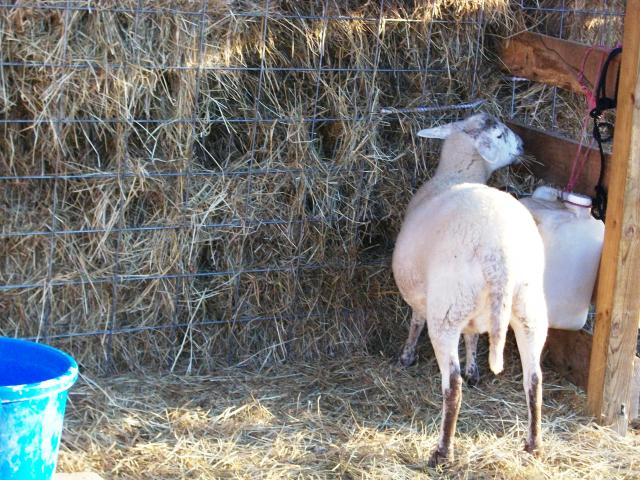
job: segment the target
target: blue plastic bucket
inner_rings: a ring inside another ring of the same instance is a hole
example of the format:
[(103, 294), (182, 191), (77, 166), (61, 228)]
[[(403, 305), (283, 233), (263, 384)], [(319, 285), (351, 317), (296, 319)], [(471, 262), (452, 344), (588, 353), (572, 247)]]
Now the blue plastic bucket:
[(73, 358), (61, 351), (45, 345), (27, 341), (0, 337), (0, 480), (46, 480), (51, 478), (55, 471), (68, 389), (74, 384), (78, 375), (77, 365)]

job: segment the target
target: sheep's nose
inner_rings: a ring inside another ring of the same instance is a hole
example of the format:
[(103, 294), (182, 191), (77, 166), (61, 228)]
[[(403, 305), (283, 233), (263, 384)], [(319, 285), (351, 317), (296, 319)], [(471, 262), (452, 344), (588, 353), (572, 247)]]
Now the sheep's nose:
[(518, 144), (518, 155), (522, 155), (524, 152), (523, 143), (521, 139)]

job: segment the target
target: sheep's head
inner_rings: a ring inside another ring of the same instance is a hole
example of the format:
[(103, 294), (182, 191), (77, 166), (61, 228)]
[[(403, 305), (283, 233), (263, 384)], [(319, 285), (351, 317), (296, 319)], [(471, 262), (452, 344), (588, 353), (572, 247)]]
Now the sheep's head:
[(490, 172), (515, 162), (523, 152), (523, 141), (505, 125), (494, 117), (485, 113), (478, 113), (463, 120), (419, 131), (418, 137), (445, 139), (455, 133), (460, 133), (469, 137), (478, 153), (488, 165)]

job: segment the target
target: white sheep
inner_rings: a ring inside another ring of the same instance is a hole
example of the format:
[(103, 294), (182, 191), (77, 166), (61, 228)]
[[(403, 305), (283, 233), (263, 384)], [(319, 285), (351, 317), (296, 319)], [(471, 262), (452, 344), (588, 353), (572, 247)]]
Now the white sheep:
[(522, 141), (504, 125), (487, 114), (477, 114), (465, 120), (417, 132), (420, 137), (445, 139), (438, 167), (433, 177), (418, 190), (410, 202), (393, 254), (393, 273), (402, 296), (412, 309), (410, 332), (401, 356), (401, 363), (408, 365), (414, 362), (416, 342), (426, 322), (442, 377), (443, 411), (439, 444), (430, 457), (430, 466), (453, 457), (451, 445), (461, 401), (461, 378), (458, 351), (460, 335), (464, 335), (467, 353), (466, 377), (473, 382), (478, 376), (475, 355), (478, 334), (488, 332), (490, 343), (489, 367), (497, 375), (503, 368), (503, 352), (508, 325), (514, 330), (522, 362), (525, 394), (529, 412), (529, 433), (524, 450), (536, 454), (541, 449), (541, 422), (542, 380), (540, 358), (547, 332), (547, 314), (543, 289), (544, 247), (534, 220), (525, 207), (508, 194), (484, 185), (493, 171), (514, 162), (522, 152)]

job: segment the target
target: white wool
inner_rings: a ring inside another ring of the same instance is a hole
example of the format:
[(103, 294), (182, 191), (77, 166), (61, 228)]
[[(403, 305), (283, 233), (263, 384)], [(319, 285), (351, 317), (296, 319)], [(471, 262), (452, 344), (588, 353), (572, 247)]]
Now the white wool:
[(407, 365), (415, 356), (415, 342), (425, 322), (441, 370), (443, 392), (447, 391), (451, 382), (459, 373), (458, 347), (460, 335), (464, 334), (468, 343), (467, 374), (475, 368), (475, 341), (480, 333), (490, 333), (490, 368), (497, 374), (502, 370), (504, 342), (509, 324), (514, 329), (521, 354), (525, 376), (525, 391), (533, 374), (540, 378), (539, 356), (547, 334), (547, 318), (543, 287), (544, 263), (544, 247), (536, 225), (527, 209), (509, 194), (484, 185), (494, 170), (513, 162), (522, 151), (520, 139), (504, 125), (487, 115), (480, 114), (456, 123), (421, 131), (420, 136), (445, 139), (438, 168), (433, 177), (418, 190), (409, 204), (393, 255), (393, 273), (401, 294), (413, 311), (412, 327), (401, 360)]

